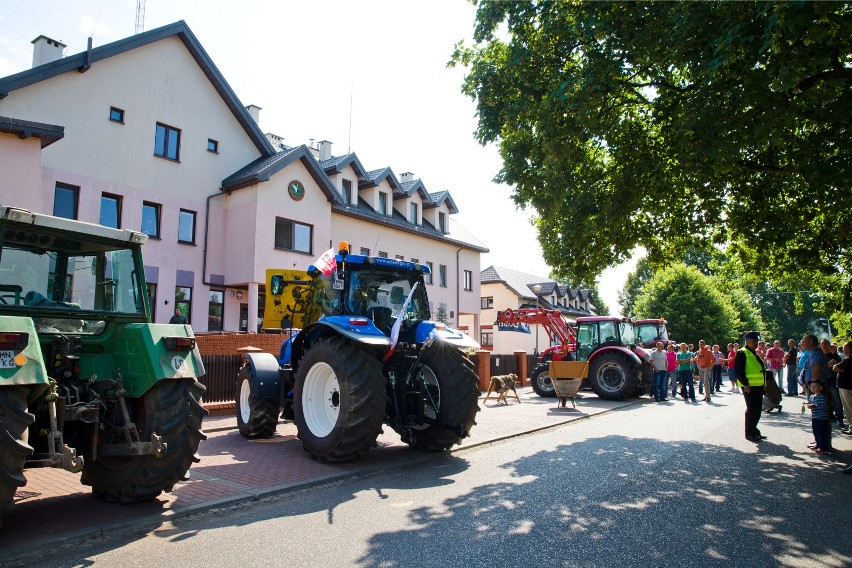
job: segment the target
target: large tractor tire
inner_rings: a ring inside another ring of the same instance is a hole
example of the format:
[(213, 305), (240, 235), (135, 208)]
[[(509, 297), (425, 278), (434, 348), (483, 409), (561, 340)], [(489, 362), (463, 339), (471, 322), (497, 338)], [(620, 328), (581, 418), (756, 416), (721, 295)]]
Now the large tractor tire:
[(592, 389), (601, 398), (607, 400), (620, 400), (634, 395), (638, 385), (637, 367), (621, 353), (610, 352), (597, 355), (590, 364), (589, 377)]
[(555, 397), (556, 394), (552, 379), (549, 374), (549, 363), (542, 363), (535, 368), (531, 376), (531, 382), (534, 392), (541, 397)]
[[(479, 396), (478, 379), (474, 371), (473, 364), (453, 345), (444, 341), (434, 341), (421, 358), (423, 365), (421, 372), (426, 388), (425, 398), (425, 415), (438, 421), (442, 424), (433, 424), (417, 431), (411, 447), (424, 451), (444, 451), (461, 442), (462, 438), (467, 436), (475, 423), (475, 415), (479, 411), (478, 400)], [(441, 425), (460, 426), (463, 432), (448, 429)]]
[(88, 460), (84, 463), (81, 482), (92, 487), (93, 494), (110, 502), (132, 503), (152, 499), (164, 492), (170, 492), (177, 482), (188, 478), (187, 472), (192, 464), (200, 461), (196, 453), (200, 442), (207, 438), (201, 428), (203, 419), (209, 412), (198, 403), (206, 388), (195, 379), (171, 379), (158, 381), (140, 400), (127, 402), (130, 407), (136, 402), (137, 414), (131, 416), (140, 434), (141, 442), (150, 441), (154, 432), (168, 445), (165, 456), (157, 458), (153, 455), (133, 456), (102, 456), (96, 461)]
[(238, 391), (236, 415), (239, 433), (248, 439), (267, 438), (272, 436), (276, 430), (280, 411), (278, 398), (264, 398), (255, 396), (255, 383), (251, 378), (251, 365), (244, 365), (238, 375)]
[(309, 348), (300, 362), (294, 389), (294, 419), (303, 448), (320, 462), (337, 462), (354, 461), (366, 455), (375, 446), (385, 418), (387, 397), (381, 361), (362, 350), (355, 342), (339, 337), (321, 340)]
[(23, 474), (23, 469), (26, 458), (34, 452), (27, 442), (27, 429), (35, 421), (35, 417), (27, 412), (28, 404), (28, 396), (32, 388), (24, 386), (1, 386), (0, 391), (0, 525), (2, 521), (2, 513), (12, 508), (14, 501), (14, 496), (17, 489), (26, 485), (26, 480)]

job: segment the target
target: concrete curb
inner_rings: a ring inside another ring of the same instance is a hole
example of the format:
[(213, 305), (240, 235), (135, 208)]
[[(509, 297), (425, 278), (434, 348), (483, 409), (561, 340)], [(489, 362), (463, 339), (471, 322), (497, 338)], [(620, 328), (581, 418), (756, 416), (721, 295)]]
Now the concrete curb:
[[(2, 551), (0, 555), (0, 563), (23, 563), (34, 560), (49, 550), (53, 550), (58, 546), (70, 546), (84, 540), (90, 540), (113, 536), (119, 533), (143, 534), (156, 529), (165, 523), (218, 509), (230, 508), (246, 503), (251, 503), (349, 479), (373, 476), (387, 471), (415, 465), (432, 460), (433, 454), (415, 454), (392, 463), (370, 464), (355, 472), (342, 472), (275, 486), (185, 507), (178, 510), (171, 509), (160, 513), (150, 513), (131, 519), (117, 520), (96, 528), (73, 530), (58, 536), (48, 537)], [(562, 421), (452, 448), (448, 452), (455, 454), (501, 441), (557, 428), (573, 422), (585, 420), (643, 403), (643, 399), (635, 399), (593, 414), (567, 417)], [(234, 430), (237, 426), (223, 426), (204, 430), (211, 432)]]

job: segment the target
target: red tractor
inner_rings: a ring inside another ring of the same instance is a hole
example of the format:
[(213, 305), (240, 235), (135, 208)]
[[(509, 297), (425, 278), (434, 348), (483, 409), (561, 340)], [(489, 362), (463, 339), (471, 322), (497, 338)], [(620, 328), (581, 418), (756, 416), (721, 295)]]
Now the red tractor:
[(634, 321), (634, 333), (637, 343), (641, 343), (642, 347), (653, 350), (658, 342), (662, 342), (666, 348), (669, 344), (673, 344), (677, 343), (669, 339), (665, 319), (639, 319)]
[[(634, 323), (628, 318), (598, 316), (577, 318), (576, 330), (567, 324), (558, 310), (530, 309), (508, 310), (498, 313), (497, 324), (504, 327), (521, 324), (536, 324), (544, 327), (552, 341), (559, 344), (543, 352), (542, 362), (538, 364), (531, 375), (532, 388), (539, 396), (546, 397), (556, 396), (552, 378), (583, 378), (583, 387), (591, 388), (600, 398), (611, 400), (622, 399), (649, 391), (653, 375), (650, 368), (648, 352), (634, 342)], [(584, 368), (580, 376), (564, 377), (558, 375), (561, 366), (550, 363), (560, 361), (572, 361), (588, 363), (575, 368)]]

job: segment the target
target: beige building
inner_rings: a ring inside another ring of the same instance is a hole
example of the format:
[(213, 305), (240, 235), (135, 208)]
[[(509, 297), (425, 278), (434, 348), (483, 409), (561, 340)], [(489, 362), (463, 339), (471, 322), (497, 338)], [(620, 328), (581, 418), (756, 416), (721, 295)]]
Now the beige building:
[(551, 346), (548, 334), (542, 326), (532, 326), (529, 334), (513, 331), (500, 331), (495, 323), (497, 318), (497, 312), (508, 309), (531, 308), (558, 309), (567, 323), (575, 322), (578, 317), (595, 315), (595, 306), (591, 303), (588, 290), (570, 287), (547, 278), (530, 274), (499, 266), (491, 266), (481, 271), (481, 321), (480, 342), (485, 350), (489, 350), (496, 354), (510, 354), (520, 350), (530, 353), (540, 352)]
[(64, 129), (64, 139), (36, 153), (29, 150), (49, 138), (49, 134), (15, 145), (0, 135), (1, 203), (45, 213), (145, 232), (150, 238), (143, 251), (154, 320), (164, 322), (181, 306), (196, 331), (257, 329), (262, 318), (266, 268), (305, 268), (324, 252), (346, 239), (352, 251), (420, 261), (434, 268), (427, 290), (435, 313), (440, 310), (451, 325), (463, 321), (475, 337), (479, 326), (480, 255), (488, 249), (452, 219), (458, 211), (449, 191), (428, 191), (424, 182), (408, 172), (398, 175), (389, 167), (367, 170), (353, 153), (334, 157), (331, 142), (288, 147), (279, 136), (263, 133), (259, 125), (260, 107), (243, 105), (184, 21), (179, 22), (64, 58), (62, 44), (40, 35), (34, 42), (34, 68), (0, 79), (0, 113), (23, 130), (30, 121), (43, 129)]

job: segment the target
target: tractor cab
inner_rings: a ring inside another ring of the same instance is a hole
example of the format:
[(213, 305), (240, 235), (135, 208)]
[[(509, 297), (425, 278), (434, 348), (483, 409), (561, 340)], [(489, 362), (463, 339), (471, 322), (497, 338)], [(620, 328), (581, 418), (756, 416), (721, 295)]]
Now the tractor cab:
[(577, 318), (577, 361), (586, 361), (599, 349), (610, 346), (617, 347), (630, 347), (634, 340), (633, 324), (629, 318), (601, 317)]
[(644, 348), (654, 348), (658, 342), (662, 342), (666, 346), (674, 342), (669, 339), (665, 319), (642, 319), (634, 321), (634, 334), (637, 342)]

